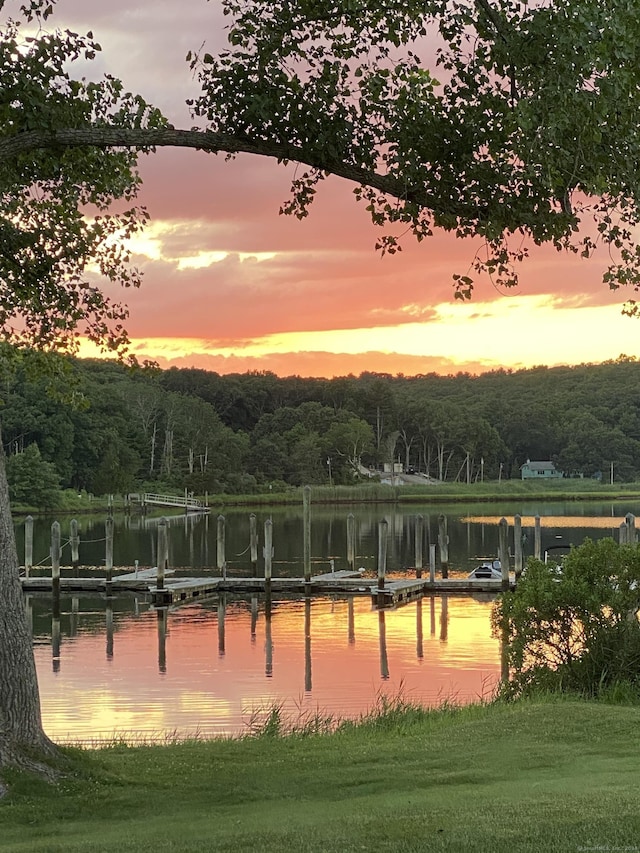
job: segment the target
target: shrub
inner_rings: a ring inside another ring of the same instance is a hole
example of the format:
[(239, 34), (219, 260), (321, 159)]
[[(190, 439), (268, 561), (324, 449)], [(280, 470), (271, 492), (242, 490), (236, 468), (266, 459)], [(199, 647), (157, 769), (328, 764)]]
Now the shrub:
[(637, 615), (640, 604), (640, 545), (619, 545), (611, 538), (596, 541), (587, 540), (568, 554), (561, 567), (531, 559), (515, 591), (504, 594), (495, 607), (492, 618), (494, 633), (503, 638), (505, 660), (509, 668), (509, 680), (501, 689), (506, 696), (524, 695), (542, 691), (569, 692), (591, 697), (611, 696), (624, 685), (625, 696), (631, 691), (640, 698), (640, 625)]

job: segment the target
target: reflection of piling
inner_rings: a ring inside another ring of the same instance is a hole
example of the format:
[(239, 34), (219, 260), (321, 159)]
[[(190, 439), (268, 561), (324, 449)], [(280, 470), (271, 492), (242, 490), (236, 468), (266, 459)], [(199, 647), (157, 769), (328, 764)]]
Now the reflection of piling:
[(350, 513), (347, 517), (347, 558), (348, 570), (355, 571), (356, 554), (355, 537), (355, 517), (353, 513)]
[(303, 563), (305, 583), (310, 583), (311, 579), (311, 489), (308, 485), (303, 488)]
[(71, 558), (74, 577), (78, 577), (79, 559), (79, 541), (78, 523), (76, 519), (72, 519), (70, 523), (70, 536)]
[(166, 646), (167, 624), (167, 607), (158, 608), (157, 615), (158, 643), (158, 665), (160, 673), (166, 673)]
[(108, 660), (113, 659), (114, 649), (114, 627), (113, 608), (111, 603), (109, 600), (106, 605), (105, 619), (106, 629), (106, 656)]
[(498, 554), (501, 565), (502, 581), (502, 589), (506, 591), (509, 587), (509, 560), (508, 537), (508, 523), (506, 519), (502, 518), (499, 523), (499, 552)]
[(510, 680), (509, 659), (509, 619), (503, 616), (501, 623), (500, 654), (501, 662), (501, 680), (503, 684), (507, 684)]
[(542, 556), (541, 537), (541, 519), (539, 515), (536, 515), (534, 519), (534, 555), (535, 559), (540, 560)]
[(250, 530), (250, 557), (252, 569), (252, 576), (257, 578), (258, 570), (257, 572), (258, 560), (258, 543), (257, 520), (255, 513), (251, 513), (249, 518)]
[(423, 559), (423, 526), (424, 520), (422, 515), (417, 515), (415, 522), (415, 560), (416, 578), (420, 579), (422, 577)]
[(30, 577), (30, 571), (33, 565), (33, 528), (34, 522), (33, 518), (30, 514), (25, 520), (25, 577)]
[(51, 568), (53, 605), (54, 614), (59, 617), (60, 599), (60, 566), (61, 544), (60, 522), (54, 521), (51, 526), (51, 542), (50, 551), (52, 570)]
[(70, 623), (69, 636), (74, 638), (77, 634), (78, 624), (79, 602), (79, 598), (73, 595), (71, 605)]
[(435, 636), (436, 630), (435, 604), (435, 596), (432, 595), (430, 598), (430, 632), (431, 636)]
[(422, 599), (418, 599), (416, 603), (416, 652), (418, 660), (423, 658), (423, 628)]
[(522, 530), (522, 519), (520, 515), (516, 515), (514, 518), (514, 563), (515, 577), (517, 581), (521, 577), (523, 569), (523, 553)]
[(271, 677), (273, 673), (273, 649), (271, 625), (271, 600), (270, 589), (265, 600), (265, 674), (267, 677)]
[(226, 601), (226, 596), (222, 594), (219, 600), (217, 609), (218, 627), (218, 652), (220, 657), (225, 656), (225, 623)]
[(387, 653), (386, 638), (385, 609), (378, 609), (379, 631), (380, 663), (381, 677), (385, 680), (389, 678), (389, 670)]
[(223, 580), (226, 580), (226, 556), (225, 531), (226, 527), (224, 514), (217, 517), (217, 545), (216, 549), (217, 559), (217, 568), (221, 572)]
[(305, 595), (305, 620), (304, 624), (305, 640), (305, 692), (311, 692), (312, 688), (312, 672), (311, 649), (311, 596)]
[(52, 669), (54, 673), (60, 672), (60, 659), (61, 637), (60, 616), (58, 607), (57, 615), (54, 610), (54, 614), (52, 620)]
[(349, 596), (347, 604), (348, 606), (348, 641), (350, 645), (355, 644), (355, 630), (354, 607), (354, 601), (353, 596)]
[(250, 628), (251, 642), (254, 643), (256, 639), (256, 633), (258, 613), (258, 600), (257, 596), (251, 596), (251, 623)]
[(440, 633), (440, 641), (447, 641), (448, 637), (448, 599), (446, 595), (443, 595), (441, 599)]
[(448, 578), (448, 573), (449, 551), (448, 553), (449, 539), (447, 529), (447, 518), (442, 514), (438, 516), (438, 542), (440, 550), (441, 570), (443, 580)]

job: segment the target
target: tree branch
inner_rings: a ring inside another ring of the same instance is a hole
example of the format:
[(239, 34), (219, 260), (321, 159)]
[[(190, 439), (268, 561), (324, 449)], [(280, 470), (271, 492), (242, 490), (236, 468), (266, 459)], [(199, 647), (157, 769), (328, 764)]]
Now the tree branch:
[(36, 149), (74, 148), (83, 147), (152, 149), (158, 147), (175, 147), (190, 148), (211, 153), (245, 153), (273, 158), (281, 162), (293, 161), (302, 163), (321, 171), (333, 174), (362, 186), (368, 186), (390, 196), (432, 210), (435, 200), (422, 188), (407, 189), (406, 185), (389, 175), (384, 175), (343, 162), (309, 156), (301, 147), (268, 141), (249, 139), (207, 131), (168, 128), (150, 129), (121, 128), (99, 125), (88, 125), (83, 128), (46, 131), (25, 131), (12, 136), (0, 138), (0, 164)]

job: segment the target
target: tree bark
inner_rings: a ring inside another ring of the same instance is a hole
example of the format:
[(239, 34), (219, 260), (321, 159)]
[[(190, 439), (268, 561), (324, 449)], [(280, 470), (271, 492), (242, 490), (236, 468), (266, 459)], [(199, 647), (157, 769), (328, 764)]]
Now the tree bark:
[(40, 701), (31, 635), (28, 626), (19, 574), (19, 566), (6, 477), (4, 452), (0, 440), (0, 798), (6, 793), (6, 786), (2, 780), (2, 769), (8, 767), (15, 767), (32, 771), (51, 779), (56, 776), (56, 771), (49, 762), (59, 757), (56, 747), (45, 734), (42, 725)]

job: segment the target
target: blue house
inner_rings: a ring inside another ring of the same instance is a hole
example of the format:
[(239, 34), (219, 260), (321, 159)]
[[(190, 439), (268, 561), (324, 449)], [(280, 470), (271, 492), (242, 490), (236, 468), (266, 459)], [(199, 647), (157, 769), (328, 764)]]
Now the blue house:
[(557, 470), (553, 462), (549, 461), (535, 461), (527, 460), (527, 462), (521, 466), (521, 479), (554, 479), (564, 477), (563, 472)]

